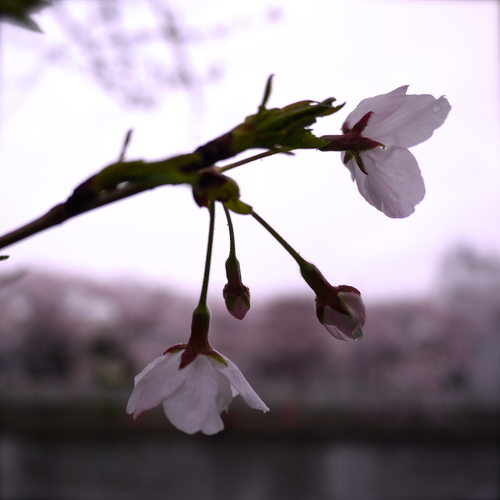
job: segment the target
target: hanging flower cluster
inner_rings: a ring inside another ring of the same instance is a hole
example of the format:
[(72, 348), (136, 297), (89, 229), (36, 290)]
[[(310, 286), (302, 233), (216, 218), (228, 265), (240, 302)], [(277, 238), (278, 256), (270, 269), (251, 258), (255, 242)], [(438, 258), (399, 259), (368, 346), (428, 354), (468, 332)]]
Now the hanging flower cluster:
[[(79, 185), (65, 202), (54, 207), (42, 217), (0, 238), (2, 248), (87, 211), (165, 184), (190, 184), (196, 204), (209, 210), (210, 222), (204, 274), (199, 302), (194, 311), (188, 343), (170, 347), (135, 377), (135, 385), (126, 410), (135, 417), (143, 412), (162, 404), (166, 416), (175, 427), (190, 434), (200, 431), (206, 434), (214, 434), (224, 429), (221, 413), (227, 410), (232, 398), (239, 394), (250, 407), (265, 412), (270, 410), (251, 387), (237, 366), (211, 346), (208, 339), (210, 320), (207, 298), (213, 242), (216, 204), (223, 205), (229, 230), (230, 248), (226, 266), (227, 283), (223, 290), (223, 296), (228, 312), (241, 321), (250, 310), (250, 291), (243, 283), (236, 248), (231, 213), (251, 216), (276, 239), (296, 262), (304, 280), (314, 293), (317, 318), (332, 336), (343, 341), (361, 339), (366, 319), (365, 307), (359, 291), (351, 285), (331, 285), (316, 267), (306, 260), (249, 205), (241, 201), (237, 183), (226, 175), (227, 171), (253, 161), (280, 153), (288, 154), (301, 149), (315, 149), (322, 152), (338, 151), (363, 197), (372, 205), (389, 217), (400, 218), (409, 216), (424, 196), (425, 190), (418, 163), (408, 149), (430, 138), (435, 130), (443, 124), (451, 108), (446, 98), (427, 95), (407, 95), (407, 85), (391, 92), (363, 100), (347, 117), (341, 128), (342, 134), (316, 137), (309, 127), (319, 118), (336, 113), (343, 107), (330, 98), (321, 102), (303, 101), (280, 108), (266, 108), (273, 81), (269, 78), (259, 110), (229, 132), (198, 148), (194, 152), (155, 162), (123, 160), (130, 137), (128, 132), (120, 158)], [(255, 147), (266, 151), (241, 161), (220, 167), (218, 163)]]

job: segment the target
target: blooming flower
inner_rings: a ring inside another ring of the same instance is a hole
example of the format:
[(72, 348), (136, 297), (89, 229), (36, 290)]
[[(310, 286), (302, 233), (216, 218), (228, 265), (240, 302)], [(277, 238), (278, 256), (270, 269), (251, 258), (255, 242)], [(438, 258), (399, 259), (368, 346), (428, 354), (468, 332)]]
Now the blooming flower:
[(343, 136), (324, 136), (323, 139), (331, 139), (336, 145), (329, 145), (323, 150), (343, 150), (342, 159), (357, 184), (358, 190), (367, 201), (388, 216), (394, 218), (403, 218), (413, 213), (415, 205), (421, 201), (425, 194), (425, 188), (416, 159), (407, 149), (430, 138), (434, 130), (443, 124), (451, 108), (445, 97), (437, 99), (430, 95), (405, 95), (409, 86), (402, 86), (387, 94), (377, 96), (363, 100), (347, 118), (342, 127)]
[(220, 414), (227, 409), (234, 396), (240, 394), (250, 407), (266, 412), (270, 410), (251, 387), (237, 366), (227, 358), (212, 349), (206, 353), (196, 355), (194, 359), (180, 368), (182, 355), (185, 351), (185, 344), (168, 349), (164, 355), (151, 362), (135, 379), (135, 387), (129, 399), (126, 412), (136, 417), (143, 412), (162, 403), (167, 417), (175, 427), (189, 434), (200, 431), (207, 435), (211, 435), (221, 431), (224, 427)]
[(332, 336), (340, 340), (358, 340), (362, 338), (363, 334), (362, 330), (366, 320), (366, 313), (364, 304), (361, 298), (361, 294), (356, 288), (345, 285), (331, 286), (331, 293), (316, 297), (316, 313), (319, 320), (326, 328)]

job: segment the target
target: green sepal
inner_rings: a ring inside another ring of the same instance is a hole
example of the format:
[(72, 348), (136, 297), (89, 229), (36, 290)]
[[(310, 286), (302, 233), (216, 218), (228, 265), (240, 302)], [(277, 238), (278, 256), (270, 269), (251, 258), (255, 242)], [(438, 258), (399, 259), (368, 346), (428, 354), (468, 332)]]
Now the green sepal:
[(5, 260), (9, 258), (9, 256), (5, 255), (0, 255), (0, 261)]
[(240, 193), (238, 184), (231, 178), (223, 174), (217, 169), (208, 169), (200, 173), (193, 185), (193, 195), (195, 200), (199, 206), (208, 207), (210, 202), (217, 201), (224, 203), (227, 208), (234, 212), (242, 214), (248, 214), (252, 212), (252, 207), (244, 203), (239, 199)]
[(204, 352), (201, 353), (201, 354), (212, 357), (214, 359), (224, 365), (227, 366), (227, 362), (225, 360), (219, 353), (212, 349), (211, 350)]
[(232, 198), (223, 204), (230, 210), (234, 212), (239, 214), (246, 215), (251, 214), (253, 210), (251, 206), (241, 201), (240, 199), (236, 198)]
[(275, 150), (279, 148), (292, 149), (302, 148), (315, 149), (325, 146), (325, 141), (314, 136), (308, 127), (315, 123), (317, 118), (335, 113), (345, 105), (331, 106), (336, 98), (329, 98), (321, 102), (311, 101), (302, 101), (280, 108), (266, 109), (261, 105), (257, 114), (246, 117), (245, 121), (231, 131), (232, 141), (231, 147), (234, 154), (238, 153), (251, 148), (259, 148)]
[(282, 146), (291, 149), (320, 149), (326, 145), (326, 141), (322, 139), (317, 137), (308, 129), (302, 129), (295, 131), (285, 138), (282, 142)]
[(163, 355), (170, 354), (174, 354), (186, 349), (187, 344), (185, 343), (180, 343), (182, 344), (177, 344), (170, 347), (165, 351), (164, 351)]
[(268, 78), (265, 89), (263, 98), (260, 106), (259, 107), (259, 111), (265, 111), (266, 109), (266, 105), (270, 97), (272, 90), (272, 81), (274, 76), (272, 73)]

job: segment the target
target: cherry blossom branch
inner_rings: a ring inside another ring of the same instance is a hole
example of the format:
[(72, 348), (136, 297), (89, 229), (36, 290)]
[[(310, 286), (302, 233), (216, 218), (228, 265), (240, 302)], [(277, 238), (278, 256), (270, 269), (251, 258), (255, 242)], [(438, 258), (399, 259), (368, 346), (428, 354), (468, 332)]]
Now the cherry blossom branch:
[[(65, 202), (55, 206), (42, 216), (27, 224), (11, 232), (0, 237), (0, 249), (64, 222), (72, 217), (149, 189), (166, 184), (191, 184), (195, 189), (203, 172), (213, 167), (217, 163), (250, 149), (267, 149), (268, 151), (221, 168), (221, 172), (279, 153), (289, 153), (294, 149), (311, 149), (325, 147), (329, 141), (314, 136), (308, 127), (314, 123), (317, 118), (330, 115), (341, 109), (343, 105), (333, 106), (335, 98), (329, 98), (321, 102), (313, 101), (303, 101), (280, 108), (267, 109), (265, 106), (270, 95), (271, 76), (267, 83), (263, 101), (254, 115), (247, 116), (244, 121), (230, 131), (199, 147), (193, 153), (181, 155), (157, 162), (146, 162), (141, 160), (128, 162), (123, 161), (124, 154), (130, 140), (131, 132), (127, 133), (119, 161), (108, 166), (79, 185)], [(237, 211), (238, 204), (235, 198), (230, 208)]]
[[(104, 191), (89, 200), (79, 200), (78, 204), (70, 206), (68, 200), (55, 206), (43, 215), (36, 219), (10, 232), (0, 236), (0, 249), (4, 248), (52, 227), (61, 224), (74, 217), (84, 213), (104, 206), (154, 188), (163, 184), (146, 185), (132, 182), (127, 182), (110, 191)], [(281, 151), (268, 151), (220, 168), (221, 172), (227, 170), (279, 153)], [(77, 194), (79, 187), (86, 185), (83, 182), (75, 191)]]
[(131, 183), (110, 192), (103, 192), (96, 198), (87, 204), (81, 206), (75, 210), (70, 209), (66, 202), (57, 205), (52, 208), (46, 213), (40, 217), (25, 225), (0, 237), (0, 249), (6, 247), (66, 221), (78, 215), (126, 198), (132, 196), (148, 189), (152, 189), (157, 186), (141, 186)]

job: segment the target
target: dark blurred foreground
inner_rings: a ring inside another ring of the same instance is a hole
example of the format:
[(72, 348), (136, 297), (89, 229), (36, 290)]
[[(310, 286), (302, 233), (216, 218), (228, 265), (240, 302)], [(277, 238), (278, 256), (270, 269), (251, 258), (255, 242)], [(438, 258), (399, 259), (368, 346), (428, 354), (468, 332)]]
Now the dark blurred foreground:
[(226, 430), (216, 436), (187, 436), (172, 428), (159, 408), (132, 420), (123, 410), (129, 393), (85, 397), (68, 395), (34, 396), (26, 400), (12, 396), (2, 399), (0, 446), (0, 499), (5, 500), (138, 500), (151, 498), (196, 500), (200, 499), (257, 500), (303, 499), (318, 500), (344, 499), (375, 500), (495, 500), (499, 498), (498, 411), (451, 406), (445, 411), (430, 412), (416, 406), (382, 405), (370, 400), (315, 407), (298, 403), (270, 403), (271, 413), (265, 414), (249, 410), (237, 397), (225, 418)]
[(166, 434), (138, 437), (137, 435), (105, 438), (61, 437), (33, 437), (5, 434), (0, 438), (1, 492), (3, 500), (138, 500), (159, 498), (169, 500), (278, 500), (282, 499), (313, 500), (459, 500), (463, 499), (494, 500), (499, 499), (498, 470), (498, 448), (491, 442), (427, 442), (340, 440), (301, 437), (292, 435), (288, 438), (234, 433), (229, 432), (215, 438)]

